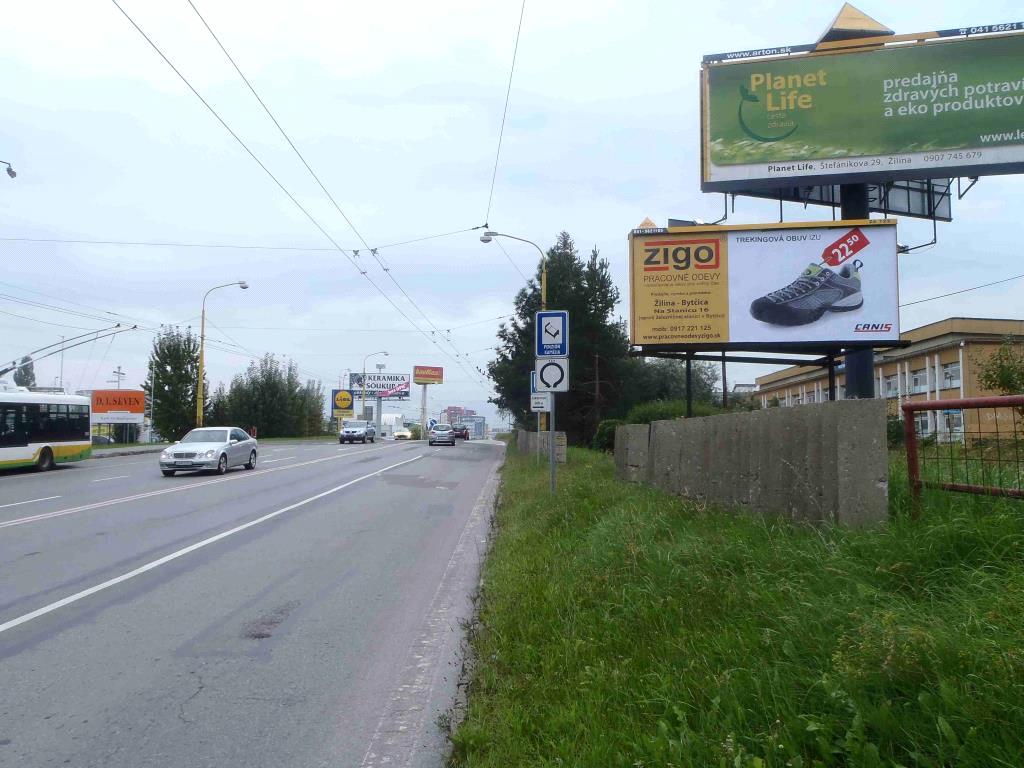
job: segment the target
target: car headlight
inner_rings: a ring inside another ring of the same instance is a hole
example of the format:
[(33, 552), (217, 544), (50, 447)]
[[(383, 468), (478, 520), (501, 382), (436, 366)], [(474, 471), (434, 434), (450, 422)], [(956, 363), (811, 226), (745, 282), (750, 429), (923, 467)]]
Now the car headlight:
[(163, 459), (170, 459), (172, 458), (172, 454), (168, 451), (164, 451), (161, 455), (162, 460)]
[(211, 458), (214, 456), (215, 452), (214, 450), (209, 450), (203, 454), (204, 459), (205, 458)]

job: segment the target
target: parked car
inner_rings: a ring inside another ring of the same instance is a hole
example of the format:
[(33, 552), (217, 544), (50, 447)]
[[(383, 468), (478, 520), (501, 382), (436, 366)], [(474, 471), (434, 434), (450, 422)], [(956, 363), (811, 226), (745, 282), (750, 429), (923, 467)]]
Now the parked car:
[(369, 421), (363, 420), (345, 420), (339, 432), (339, 443), (342, 444), (347, 442), (352, 443), (358, 441), (365, 444), (368, 441), (374, 444), (376, 435), (375, 425)]
[(469, 427), (465, 425), (454, 425), (453, 430), (455, 437), (460, 439), (469, 440), (470, 436)]
[(114, 438), (109, 436), (101, 435), (92, 435), (91, 441), (93, 446), (102, 446), (114, 444), (115, 442)]
[(395, 440), (408, 440), (412, 439), (412, 432), (408, 428), (402, 427), (394, 430), (393, 436)]
[(455, 433), (453, 427), (448, 424), (438, 424), (431, 429), (428, 435), (428, 444), (432, 446), (439, 443), (445, 443), (455, 446)]
[(159, 459), (160, 466), (163, 476), (172, 476), (178, 471), (211, 470), (224, 475), (231, 467), (242, 466), (251, 470), (255, 468), (257, 459), (258, 449), (257, 441), (243, 430), (233, 427), (194, 428), (180, 440), (162, 452)]

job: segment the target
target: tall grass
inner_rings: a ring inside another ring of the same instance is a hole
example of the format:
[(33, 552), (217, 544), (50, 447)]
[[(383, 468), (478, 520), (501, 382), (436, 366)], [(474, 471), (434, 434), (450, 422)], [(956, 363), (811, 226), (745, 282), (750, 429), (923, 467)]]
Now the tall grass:
[(910, 520), (899, 456), (893, 459), (891, 524), (871, 530), (818, 529), (698, 507), (655, 490), (614, 482), (610, 458), (594, 452), (571, 448), (555, 500), (546, 495), (546, 475), (527, 459), (511, 455), (506, 466), (493, 551), (488, 559), (474, 644), (476, 659), (465, 720), (454, 734), (453, 764), (469, 766), (701, 766), (755, 768), (774, 766), (1023, 766), (1024, 754), (1024, 508), (1019, 502), (927, 493), (925, 516)]

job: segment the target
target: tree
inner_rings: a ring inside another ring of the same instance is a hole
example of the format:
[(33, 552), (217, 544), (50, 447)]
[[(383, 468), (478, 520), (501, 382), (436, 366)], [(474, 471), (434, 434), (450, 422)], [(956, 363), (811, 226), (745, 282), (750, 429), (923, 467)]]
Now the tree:
[(28, 387), (32, 387), (36, 386), (36, 379), (34, 371), (34, 365), (28, 356), (24, 356), (21, 361), (22, 365), (14, 372), (13, 376), (14, 384), (18, 386)]
[[(1018, 395), (1024, 393), (1024, 350), (1019, 343), (1015, 343), (1012, 337), (1007, 337), (996, 351), (980, 364), (978, 379), (982, 387), (999, 393), (1003, 395)], [(1018, 412), (1024, 419), (1024, 408), (1018, 408)]]
[(210, 409), (203, 422), (211, 426), (230, 426), (230, 416), (228, 406), (228, 393), (222, 381), (216, 389), (210, 399)]
[(199, 359), (199, 339), (188, 329), (184, 331), (175, 327), (162, 329), (154, 340), (149, 360), (149, 375), (142, 389), (151, 397), (154, 428), (165, 438), (171, 440), (179, 439), (195, 426), (198, 369)]
[[(568, 310), (570, 322), (570, 392), (557, 396), (556, 429), (565, 430), (570, 442), (588, 444), (602, 418), (622, 416), (637, 402), (685, 397), (685, 365), (677, 361), (662, 360), (648, 361), (628, 357), (629, 347), (624, 321), (612, 317), (620, 295), (611, 278), (608, 262), (594, 248), (587, 260), (581, 258), (570, 235), (563, 231), (548, 252), (548, 307)], [(530, 425), (529, 398), (530, 373), (534, 370), (534, 313), (540, 309), (540, 264), (535, 277), (515, 295), (513, 318), (499, 327), (497, 357), (488, 364), (488, 373), (495, 385), (496, 395), (490, 400), (501, 411), (509, 413), (518, 426)], [(709, 400), (717, 374), (714, 364), (693, 363), (695, 400)]]

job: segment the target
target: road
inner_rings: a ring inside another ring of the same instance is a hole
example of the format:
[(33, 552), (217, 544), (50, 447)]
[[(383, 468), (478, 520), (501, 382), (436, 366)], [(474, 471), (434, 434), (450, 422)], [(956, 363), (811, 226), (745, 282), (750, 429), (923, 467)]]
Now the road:
[(444, 739), (436, 719), (451, 703), (459, 666), (460, 621), (469, 615), (503, 447), (485, 442), (433, 447), (417, 442), (343, 446), (327, 443), (265, 444), (256, 470), (233, 470), (225, 476), (160, 476), (155, 455), (91, 460), (46, 473), (0, 474), (0, 766), (218, 766), (319, 766), (440, 765)]

